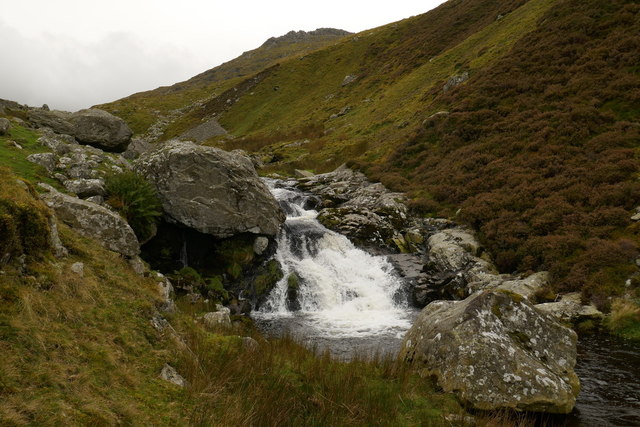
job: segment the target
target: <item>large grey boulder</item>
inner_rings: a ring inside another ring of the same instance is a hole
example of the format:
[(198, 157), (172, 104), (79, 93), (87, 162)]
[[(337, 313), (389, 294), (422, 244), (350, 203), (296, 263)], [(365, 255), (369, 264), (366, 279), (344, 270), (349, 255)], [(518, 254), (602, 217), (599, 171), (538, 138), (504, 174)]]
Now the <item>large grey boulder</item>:
[(579, 381), (573, 369), (576, 361), (576, 333), (561, 325), (553, 318), (536, 310), (527, 299), (506, 291), (485, 291), (473, 295), (462, 301), (437, 301), (430, 304), (423, 310), (405, 337), (400, 357), (418, 369), (421, 376), (433, 376), (445, 392), (454, 392), (464, 402), (477, 409), (490, 410), (501, 408), (556, 413), (568, 413), (573, 409), (579, 390)]
[(125, 151), (131, 139), (132, 131), (123, 120), (103, 110), (97, 109), (87, 109), (72, 113), (55, 110), (50, 111), (43, 109), (31, 109), (29, 113), (29, 121), (41, 127), (47, 127), (59, 134), (71, 135), (81, 143), (93, 145), (107, 151), (118, 152)]
[(11, 122), (8, 119), (4, 118), (0, 118), (0, 135), (6, 135), (9, 131), (11, 126)]
[(443, 299), (463, 299), (472, 294), (470, 284), (480, 289), (497, 287), (507, 277), (498, 274), (492, 263), (483, 257), (482, 248), (471, 232), (459, 227), (451, 227), (436, 231), (427, 238), (427, 248), (425, 264), (422, 270), (423, 276), (413, 290), (414, 300), (419, 306), (423, 306), (432, 301)]
[(38, 184), (47, 191), (40, 196), (47, 205), (54, 210), (56, 215), (59, 219), (84, 236), (95, 239), (108, 249), (129, 257), (134, 257), (140, 253), (140, 247), (135, 234), (126, 221), (117, 214), (99, 205), (60, 193), (51, 186), (44, 184)]
[(74, 129), (73, 136), (80, 142), (96, 146), (107, 151), (121, 152), (125, 151), (131, 139), (132, 131), (123, 120), (103, 110), (97, 109), (87, 109), (78, 111), (72, 115), (71, 119)]
[(135, 163), (134, 168), (155, 185), (162, 203), (166, 219), (170, 222), (180, 224), (220, 239), (242, 233), (251, 233), (260, 235), (275, 236), (281, 223), (285, 221), (285, 215), (278, 203), (257, 174), (251, 161), (246, 157), (211, 147), (200, 146), (193, 143), (173, 140), (167, 143), (155, 151), (143, 154)]
[(422, 306), (431, 301), (442, 299), (463, 299), (472, 294), (483, 290), (500, 289), (516, 293), (535, 302), (535, 294), (549, 283), (549, 272), (538, 272), (526, 277), (521, 277), (505, 274), (498, 274), (497, 270), (470, 230), (455, 226), (437, 231), (427, 238), (426, 262), (422, 271), (422, 276), (413, 290), (414, 299), (418, 305)]

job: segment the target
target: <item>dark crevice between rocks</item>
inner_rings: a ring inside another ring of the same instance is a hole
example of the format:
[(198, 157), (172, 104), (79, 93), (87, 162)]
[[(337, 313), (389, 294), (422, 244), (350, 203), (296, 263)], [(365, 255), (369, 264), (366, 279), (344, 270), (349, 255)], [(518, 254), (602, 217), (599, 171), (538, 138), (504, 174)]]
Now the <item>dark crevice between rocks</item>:
[(235, 314), (248, 313), (254, 307), (258, 307), (269, 292), (283, 276), (277, 261), (271, 259), (276, 250), (276, 243), (271, 238), (266, 249), (258, 255), (254, 249), (254, 244), (258, 236), (250, 233), (242, 233), (229, 238), (219, 239), (186, 227), (164, 221), (159, 224), (157, 235), (141, 247), (141, 257), (150, 264), (152, 269), (159, 271), (173, 279), (178, 296), (200, 294), (205, 298), (211, 298), (229, 306)]

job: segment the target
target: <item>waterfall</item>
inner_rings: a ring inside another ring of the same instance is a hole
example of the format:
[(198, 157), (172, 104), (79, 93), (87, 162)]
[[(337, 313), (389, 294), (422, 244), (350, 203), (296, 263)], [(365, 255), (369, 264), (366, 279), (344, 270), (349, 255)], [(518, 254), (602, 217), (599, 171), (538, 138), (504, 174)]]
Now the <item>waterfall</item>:
[[(277, 322), (288, 322), (288, 333), (298, 333), (308, 339), (347, 339), (360, 338), (379, 339), (385, 337), (398, 340), (410, 326), (413, 310), (409, 309), (403, 290), (403, 283), (394, 273), (391, 265), (384, 256), (373, 256), (357, 248), (345, 237), (327, 229), (316, 220), (317, 212), (308, 207), (310, 197), (283, 182), (268, 180), (268, 185), (288, 216), (278, 237), (278, 248), (275, 256), (282, 268), (284, 276), (272, 291), (265, 302), (253, 316), (261, 323)], [(290, 276), (296, 277), (295, 301), (291, 301)]]
[(187, 241), (186, 237), (183, 232), (182, 237), (183, 242), (180, 254), (180, 261), (183, 267), (188, 267), (188, 258), (187, 245)]

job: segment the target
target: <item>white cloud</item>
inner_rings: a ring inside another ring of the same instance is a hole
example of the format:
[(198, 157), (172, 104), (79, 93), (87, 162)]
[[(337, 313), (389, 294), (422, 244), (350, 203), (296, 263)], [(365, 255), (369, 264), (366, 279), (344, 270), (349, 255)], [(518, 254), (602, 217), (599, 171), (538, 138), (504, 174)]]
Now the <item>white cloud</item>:
[(48, 34), (36, 37), (27, 37), (0, 22), (0, 40), (12, 49), (11, 59), (3, 62), (0, 84), (0, 97), (14, 100), (31, 105), (49, 104), (52, 108), (75, 110), (129, 95), (136, 92), (174, 83), (190, 76), (193, 70), (190, 66), (194, 61), (190, 52), (171, 45), (148, 45), (133, 34), (123, 33), (110, 33), (100, 40), (91, 42), (83, 42), (68, 36)]

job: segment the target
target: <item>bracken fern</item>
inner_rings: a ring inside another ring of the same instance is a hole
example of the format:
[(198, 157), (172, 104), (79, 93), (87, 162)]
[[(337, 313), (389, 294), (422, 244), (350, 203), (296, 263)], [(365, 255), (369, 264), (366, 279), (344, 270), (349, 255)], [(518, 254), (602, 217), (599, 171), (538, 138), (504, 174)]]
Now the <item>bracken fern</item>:
[(161, 204), (154, 187), (143, 177), (134, 172), (125, 172), (123, 173), (111, 175), (106, 178), (107, 203), (121, 214), (128, 222), (141, 242), (148, 240), (154, 233), (155, 225), (158, 219), (162, 214)]

